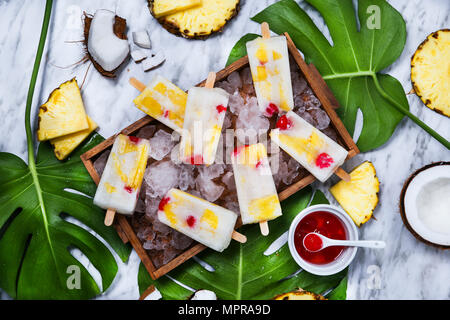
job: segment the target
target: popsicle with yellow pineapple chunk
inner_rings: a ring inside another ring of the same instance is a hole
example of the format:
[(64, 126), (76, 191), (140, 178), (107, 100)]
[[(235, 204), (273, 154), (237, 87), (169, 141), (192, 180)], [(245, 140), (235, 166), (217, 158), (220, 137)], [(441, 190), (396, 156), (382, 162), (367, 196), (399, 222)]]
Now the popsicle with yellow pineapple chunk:
[(187, 98), (187, 94), (182, 90), (165, 78), (161, 76), (157, 75), (135, 100), (133, 101), (137, 108), (174, 130), (179, 131), (183, 126)]
[(344, 162), (348, 153), (344, 148), (303, 119), (295, 113), (291, 111), (285, 115), (281, 116), (277, 123), (276, 128), (270, 132), (271, 140), (301, 164), (306, 169), (319, 180), (323, 182), (327, 180), (334, 172), (341, 176), (337, 171)]
[(234, 212), (177, 189), (171, 189), (159, 204), (158, 217), (161, 222), (214, 250), (221, 252), (226, 249), (229, 245), (234, 233), (237, 216)]
[(289, 111), (293, 109), (294, 105), (290, 71), (289, 58), (286, 37), (282, 36), (270, 37), (269, 31), (264, 32), (263, 28), (263, 36), (252, 41), (246, 43), (249, 62), (258, 103), (261, 110), (265, 115), (270, 117), (276, 113)]
[(197, 87), (191, 88), (188, 92), (188, 97), (186, 105), (186, 110), (180, 146), (180, 154), (181, 160), (185, 163), (198, 165), (199, 164), (211, 164), (214, 162), (220, 137), (229, 99), (229, 94), (221, 88), (213, 88), (215, 76), (212, 72), (208, 78), (214, 77), (212, 84), (207, 82), (206, 87)]
[(241, 214), (242, 224), (248, 224), (272, 220), (282, 215), (281, 207), (269, 163), (265, 146), (260, 143), (251, 145), (241, 146), (233, 151), (231, 157), (239, 204)]
[(97, 189), (94, 199), (94, 204), (104, 209), (112, 210), (125, 215), (132, 215), (135, 209), (147, 162), (150, 145), (148, 140), (140, 138), (119, 134), (115, 140)]

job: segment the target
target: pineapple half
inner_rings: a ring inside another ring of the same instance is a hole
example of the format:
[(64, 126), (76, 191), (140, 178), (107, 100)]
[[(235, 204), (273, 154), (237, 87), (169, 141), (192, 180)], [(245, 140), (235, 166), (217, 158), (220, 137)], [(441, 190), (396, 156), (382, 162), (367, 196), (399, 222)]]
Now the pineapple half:
[(426, 106), (433, 110), (450, 118), (450, 29), (443, 29), (430, 34), (427, 38), (418, 48), (411, 60), (411, 79), (414, 90)]
[(368, 221), (372, 216), (374, 210), (378, 202), (379, 181), (376, 175), (376, 171), (372, 163), (367, 161), (356, 167), (350, 174), (352, 181), (346, 182), (342, 180), (332, 187), (330, 188), (330, 192), (352, 219), (358, 227)]
[(202, 0), (176, 0), (178, 1), (170, 0), (160, 0), (156, 1), (153, 1), (153, 13), (156, 19), (161, 17), (177, 13), (194, 7), (202, 4)]
[(37, 133), (39, 141), (43, 141), (66, 135), (83, 130), (88, 129), (89, 126), (82, 99), (79, 87), (75, 78), (63, 83), (51, 93), (47, 102), (41, 106), (40, 106), (38, 118), (38, 128)]
[(164, 4), (168, 2), (167, 0), (148, 0), (150, 11), (164, 28), (173, 34), (187, 38), (198, 39), (203, 39), (216, 32), (221, 31), (225, 24), (229, 21), (238, 13), (240, 0), (202, 0), (201, 4), (195, 6), (184, 10), (183, 6), (190, 1), (182, 0), (171, 0), (170, 5), (181, 10), (172, 14), (161, 16), (158, 8), (164, 7)]
[(273, 298), (273, 300), (327, 300), (326, 298), (320, 295), (310, 292), (299, 289), (299, 290), (278, 295)]
[(63, 160), (77, 147), (99, 126), (88, 116), (87, 117), (89, 126), (87, 129), (67, 135), (55, 138), (49, 141), (54, 147), (54, 151), (55, 155), (59, 160)]

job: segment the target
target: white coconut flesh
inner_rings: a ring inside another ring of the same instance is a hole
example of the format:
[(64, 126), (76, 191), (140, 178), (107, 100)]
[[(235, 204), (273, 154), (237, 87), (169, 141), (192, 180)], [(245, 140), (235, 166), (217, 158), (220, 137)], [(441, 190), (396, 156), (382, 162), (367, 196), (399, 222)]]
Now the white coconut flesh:
[(405, 214), (410, 226), (424, 239), (437, 244), (446, 246), (450, 245), (450, 165), (441, 165), (428, 168), (421, 172), (414, 177), (409, 184), (405, 194), (404, 202)]
[(96, 11), (93, 18), (90, 26), (88, 43), (87, 47), (90, 55), (104, 70), (110, 72), (118, 68), (127, 57), (129, 53), (129, 46), (128, 41), (117, 37), (114, 33), (113, 28), (115, 21), (115, 15), (112, 11), (101, 9)]
[(191, 299), (192, 300), (217, 300), (217, 296), (216, 295), (213, 291), (203, 289), (201, 290), (196, 291)]

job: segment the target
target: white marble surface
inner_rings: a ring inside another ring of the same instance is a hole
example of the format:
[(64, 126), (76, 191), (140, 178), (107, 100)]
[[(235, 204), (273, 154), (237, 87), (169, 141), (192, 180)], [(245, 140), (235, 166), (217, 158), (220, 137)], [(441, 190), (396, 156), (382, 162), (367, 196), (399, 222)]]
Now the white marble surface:
[[(60, 68), (74, 63), (82, 58), (84, 54), (81, 43), (67, 43), (81, 39), (82, 29), (80, 17), (82, 10), (91, 13), (100, 8), (112, 9), (127, 19), (130, 31), (144, 28), (150, 31), (155, 49), (163, 49), (167, 58), (166, 64), (155, 71), (144, 73), (138, 65), (130, 62), (116, 80), (105, 79), (91, 67), (82, 91), (87, 112), (100, 124), (100, 133), (106, 138), (144, 115), (132, 105), (132, 98), (136, 96), (136, 91), (126, 82), (131, 75), (147, 83), (156, 73), (161, 73), (185, 89), (205, 78), (209, 70), (220, 70), (225, 64), (229, 51), (243, 33), (258, 32), (258, 25), (248, 19), (274, 1), (244, 0), (240, 14), (226, 28), (223, 33), (204, 41), (190, 41), (176, 37), (163, 30), (149, 14), (145, 0), (55, 0), (47, 45), (36, 89), (33, 114), (38, 104), (44, 102), (50, 92), (62, 82), (75, 76), (81, 81), (89, 65), (85, 64), (72, 68)], [(381, 199), (375, 213), (376, 220), (370, 221), (360, 229), (361, 238), (384, 239), (389, 246), (383, 251), (360, 250), (350, 270), (348, 293), (349, 299), (450, 299), (450, 253), (431, 248), (417, 241), (402, 224), (398, 209), (398, 199), (402, 184), (412, 171), (431, 162), (450, 159), (450, 152), (413, 123), (406, 119), (401, 123), (388, 143), (374, 151), (357, 156), (346, 165), (347, 170), (366, 159), (374, 163), (381, 181)], [(0, 29), (7, 31), (0, 34), (0, 109), (2, 113), (0, 150), (16, 154), (25, 159), (26, 153), (25, 133), (23, 124), (26, 96), (39, 35), (44, 8), (43, 1), (0, 0)], [(400, 80), (406, 92), (410, 90), (409, 73), (410, 58), (419, 43), (430, 33), (440, 28), (449, 27), (450, 2), (439, 0), (389, 0), (391, 4), (401, 12), (406, 21), (408, 34), (406, 46), (400, 59), (386, 71)], [(137, 255), (133, 252), (127, 265), (120, 263), (120, 271), (112, 287), (99, 298), (120, 299), (138, 299), (137, 272), (139, 261)], [(412, 95), (408, 97), (411, 107), (411, 111), (446, 138), (450, 140), (450, 120), (425, 108), (416, 96)], [(321, 17), (302, 1), (299, 1), (323, 31), (327, 32)], [(379, 271), (379, 285), (374, 288), (370, 279), (372, 270)], [(327, 190), (331, 182), (326, 185), (316, 185), (333, 201)]]

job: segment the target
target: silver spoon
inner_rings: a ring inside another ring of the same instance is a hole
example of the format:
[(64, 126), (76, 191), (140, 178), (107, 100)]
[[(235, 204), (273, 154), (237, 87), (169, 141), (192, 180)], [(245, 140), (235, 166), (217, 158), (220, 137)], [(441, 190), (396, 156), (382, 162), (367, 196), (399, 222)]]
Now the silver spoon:
[[(385, 248), (386, 245), (384, 241), (370, 240), (366, 240), (364, 241), (360, 240), (356, 241), (346, 240), (339, 240), (331, 239), (318, 233), (312, 232), (306, 235), (303, 240), (303, 245), (308, 251), (313, 252), (317, 252), (327, 247), (332, 246), (346, 246), (363, 247), (381, 249)], [(305, 244), (305, 239), (308, 237), (314, 237), (315, 235), (321, 239), (321, 245), (318, 249), (314, 250), (310, 250)]]

